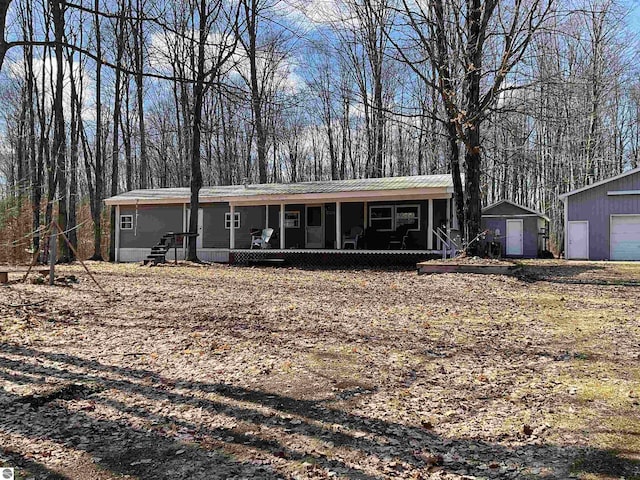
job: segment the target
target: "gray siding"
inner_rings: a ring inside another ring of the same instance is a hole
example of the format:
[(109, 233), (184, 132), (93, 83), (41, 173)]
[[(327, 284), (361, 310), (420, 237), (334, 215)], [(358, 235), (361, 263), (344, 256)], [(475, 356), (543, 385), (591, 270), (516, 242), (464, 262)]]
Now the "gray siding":
[[(229, 248), (230, 244), (230, 230), (225, 228), (225, 214), (231, 211), (228, 204), (224, 203), (202, 204), (203, 211), (203, 248)], [(249, 207), (236, 207), (236, 212), (240, 214), (240, 228), (236, 229), (235, 248), (250, 248), (251, 238), (250, 233), (252, 229), (263, 229), (265, 224), (265, 216), (266, 212), (264, 206), (253, 206)]]
[(139, 206), (136, 213), (136, 208), (132, 206), (120, 207), (120, 215), (133, 215), (134, 230), (120, 230), (120, 248), (150, 248), (156, 244), (165, 233), (170, 232), (183, 232), (183, 205), (173, 205), (151, 206)]
[(628, 176), (587, 190), (567, 197), (568, 206), (567, 221), (589, 221), (589, 258), (593, 260), (602, 260), (609, 259), (610, 253), (610, 214), (640, 214), (640, 195), (607, 196), (608, 191), (640, 190), (640, 172)]
[(481, 229), (491, 231), (486, 235), (485, 244), (494, 240), (493, 232), (498, 228), (500, 231), (500, 237), (495, 239), (501, 243), (502, 256), (506, 256), (506, 219), (523, 219), (523, 258), (536, 258), (540, 247), (539, 232), (539, 227), (540, 217), (526, 217), (511, 215), (506, 215), (503, 217), (482, 217), (481, 224)]

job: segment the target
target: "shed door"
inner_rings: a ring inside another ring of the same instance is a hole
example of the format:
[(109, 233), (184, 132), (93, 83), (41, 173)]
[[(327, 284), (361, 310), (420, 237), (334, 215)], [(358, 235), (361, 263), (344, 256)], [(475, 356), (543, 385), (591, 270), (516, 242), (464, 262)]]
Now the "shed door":
[(611, 260), (640, 260), (640, 215), (611, 215), (611, 231), (610, 236)]
[(506, 219), (506, 256), (523, 256), (523, 219)]
[(587, 221), (568, 221), (567, 244), (567, 259), (589, 259), (588, 250), (588, 239), (589, 229)]

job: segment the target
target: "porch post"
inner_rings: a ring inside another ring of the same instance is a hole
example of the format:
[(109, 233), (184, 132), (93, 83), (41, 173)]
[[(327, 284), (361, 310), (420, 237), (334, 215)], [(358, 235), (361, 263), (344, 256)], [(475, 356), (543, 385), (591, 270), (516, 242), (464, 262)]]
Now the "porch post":
[(427, 250), (433, 250), (433, 226), (434, 228), (433, 221), (433, 199), (429, 197), (428, 202), (428, 214), (427, 237)]
[(336, 200), (336, 249), (342, 249), (342, 240), (341, 219), (341, 202)]
[(120, 205), (115, 205), (115, 222), (116, 220), (115, 229), (115, 258), (114, 256), (115, 263), (118, 263), (120, 258), (119, 250), (120, 248)]
[(230, 204), (230, 221), (231, 219), (230, 226), (230, 249), (235, 249), (235, 206), (234, 204)]
[(363, 224), (364, 222), (363, 228), (365, 231), (368, 227), (368, 202), (364, 201), (363, 204), (364, 211), (363, 218)]
[(286, 249), (285, 244), (286, 246), (285, 239), (285, 204), (281, 202), (280, 207), (280, 249)]
[[(183, 233), (188, 231), (188, 214), (187, 205), (185, 202), (183, 205), (183, 229), (182, 231)], [(186, 253), (188, 238), (187, 236), (183, 236), (183, 256), (185, 260), (186, 258)]]
[(265, 228), (268, 229), (269, 227), (269, 206), (268, 203), (265, 207), (265, 214), (266, 212), (265, 219)]
[(452, 198), (448, 198), (447, 201), (446, 208), (446, 212), (447, 222), (446, 227), (447, 231), (446, 232), (448, 237), (450, 237), (451, 223), (451, 208)]

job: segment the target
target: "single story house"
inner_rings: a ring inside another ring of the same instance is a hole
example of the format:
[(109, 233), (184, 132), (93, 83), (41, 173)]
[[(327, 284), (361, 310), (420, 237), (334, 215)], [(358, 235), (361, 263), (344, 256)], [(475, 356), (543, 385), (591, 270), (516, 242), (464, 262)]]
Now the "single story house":
[(547, 249), (546, 241), (548, 237), (548, 227), (549, 219), (546, 215), (508, 200), (501, 200), (482, 209), (481, 229), (488, 232), (484, 241), (487, 252), (496, 255), (497, 252), (490, 252), (491, 245), (500, 248), (500, 256), (507, 257), (535, 258), (543, 251)]
[[(451, 175), (426, 175), (420, 176), (308, 182), (289, 184), (261, 184), (203, 187), (200, 192), (197, 245), (199, 259), (207, 261), (232, 262), (257, 254), (252, 239), (263, 229), (273, 229), (273, 233), (262, 253), (313, 252), (326, 255), (340, 253), (352, 255), (375, 252), (379, 255), (416, 253), (424, 258), (426, 254), (440, 255), (457, 225), (453, 214), (455, 210)], [(105, 204), (115, 207), (117, 222), (115, 226), (116, 262), (142, 261), (162, 236), (169, 232), (184, 232), (188, 230), (190, 192), (188, 188), (160, 188), (131, 191), (107, 199)], [(186, 239), (177, 251), (178, 260), (185, 257)], [(166, 256), (172, 260), (172, 249)]]
[(640, 260), (640, 167), (569, 192), (560, 196), (564, 203), (565, 215), (565, 258), (570, 259), (613, 260)]

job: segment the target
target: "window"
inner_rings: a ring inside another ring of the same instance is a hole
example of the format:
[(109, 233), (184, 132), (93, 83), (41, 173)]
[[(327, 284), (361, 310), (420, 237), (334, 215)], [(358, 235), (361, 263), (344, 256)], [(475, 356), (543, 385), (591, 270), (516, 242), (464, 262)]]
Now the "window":
[[(231, 213), (226, 211), (225, 216), (225, 229), (230, 229), (231, 227)], [(240, 227), (240, 213), (235, 211), (234, 216), (234, 229), (239, 229)]]
[(123, 230), (132, 230), (133, 228), (133, 215), (121, 215), (120, 218), (120, 229)]
[(420, 230), (420, 205), (385, 205), (383, 206), (371, 206), (369, 210), (369, 226), (373, 229), (380, 231), (393, 231), (402, 226), (407, 226), (409, 230)]
[(375, 230), (382, 231), (390, 231), (394, 230), (393, 220), (393, 206), (371, 206), (370, 209), (369, 226)]
[(397, 228), (404, 225), (408, 226), (408, 230), (420, 230), (420, 210), (419, 205), (397, 205), (395, 208), (395, 228)]
[(285, 217), (284, 222), (285, 224), (285, 228), (299, 228), (300, 226), (300, 212), (298, 211), (285, 211)]

